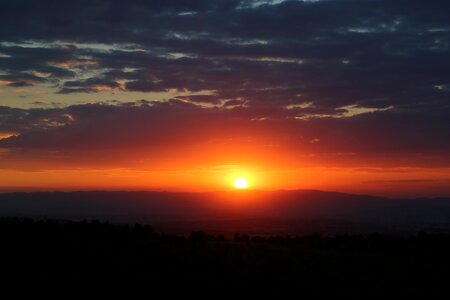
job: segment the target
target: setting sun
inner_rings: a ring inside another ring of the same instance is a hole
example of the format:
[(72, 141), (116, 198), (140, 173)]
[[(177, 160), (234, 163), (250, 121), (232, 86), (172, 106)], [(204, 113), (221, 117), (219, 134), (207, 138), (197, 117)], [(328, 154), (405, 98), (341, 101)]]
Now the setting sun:
[(234, 185), (236, 189), (246, 189), (248, 188), (248, 184), (247, 179), (243, 177), (241, 177), (237, 178), (234, 182)]

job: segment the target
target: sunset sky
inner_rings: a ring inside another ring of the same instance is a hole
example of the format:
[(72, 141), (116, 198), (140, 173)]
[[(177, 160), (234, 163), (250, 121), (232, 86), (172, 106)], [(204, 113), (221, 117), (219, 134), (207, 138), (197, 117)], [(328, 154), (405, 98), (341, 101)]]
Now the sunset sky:
[(53, 189), (120, 189), (205, 191), (233, 189), (233, 181), (240, 176), (246, 178), (250, 188), (261, 190), (286, 189), (318, 189), (392, 196), (450, 196), (450, 1), (446, 0), (322, 0), (311, 1), (255, 0), (152, 0), (80, 0), (56, 1), (5, 0), (0, 3), (0, 190)]

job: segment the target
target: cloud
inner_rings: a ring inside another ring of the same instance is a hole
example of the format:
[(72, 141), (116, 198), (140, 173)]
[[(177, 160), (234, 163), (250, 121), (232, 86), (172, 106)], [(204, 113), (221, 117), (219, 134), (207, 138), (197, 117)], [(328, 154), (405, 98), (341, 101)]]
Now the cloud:
[(19, 134), (34, 131), (41, 131), (49, 128), (63, 126), (61, 125), (69, 124), (72, 120), (71, 116), (65, 109), (44, 109), (42, 108), (25, 110), (25, 109), (12, 108), (4, 106), (0, 106), (0, 132), (9, 133), (15, 133)]
[[(309, 157), (319, 157), (316, 162), (337, 159), (353, 164), (418, 164), (430, 166), (448, 163), (448, 144), (450, 104), (450, 61), (448, 57), (450, 46), (450, 3), (446, 1), (335, 0), (329, 1), (126, 1), (112, 0), (44, 1), (4, 1), (0, 16), (0, 85), (25, 88), (42, 86), (54, 90), (54, 97), (69, 93), (75, 104), (77, 96), (84, 93), (117, 92), (171, 92), (167, 101), (124, 105), (90, 104), (51, 108), (46, 107), (21, 109), (4, 106), (0, 108), (0, 130), (5, 133), (17, 132), (21, 135), (0, 140), (0, 148), (17, 149), (14, 155), (32, 155), (26, 151), (53, 151), (52, 155), (71, 159), (78, 156), (73, 152), (116, 147), (145, 150), (198, 145), (220, 137), (242, 141), (249, 138), (257, 145), (278, 145)], [(339, 153), (357, 153), (350, 156), (336, 155)]]
[(448, 90), (435, 87), (449, 85), (450, 64), (448, 60), (450, 23), (445, 13), (449, 8), (448, 1), (435, 1), (428, 3), (421, 1), (318, 1), (314, 2), (288, 1), (268, 3), (244, 1), (129, 1), (126, 5), (118, 1), (99, 0), (76, 3), (70, 1), (56, 4), (52, 1), (40, 1), (39, 5), (24, 0), (6, 2), (1, 14), (0, 28), (4, 41), (0, 49), (0, 65), (5, 72), (3, 83), (15, 86), (37, 85), (42, 83), (57, 84), (60, 93), (93, 93), (109, 89), (119, 89), (142, 92), (160, 92), (175, 89), (187, 91), (215, 90), (218, 97), (226, 100), (245, 97), (248, 105), (271, 102), (275, 105), (310, 102), (330, 110), (352, 105), (382, 108), (393, 106), (409, 106), (417, 104), (446, 105), (449, 94)]
[[(449, 156), (450, 146), (447, 137), (450, 127), (439, 111), (432, 112), (434, 119), (426, 119), (419, 114), (400, 114), (390, 111), (365, 113), (350, 117), (338, 118), (328, 117), (300, 120), (281, 117), (264, 118), (260, 111), (249, 107), (221, 108), (215, 107), (207, 108), (180, 100), (172, 100), (168, 102), (144, 102), (126, 105), (96, 104), (75, 105), (63, 108), (31, 109), (14, 109), (3, 107), (0, 114), (2, 132), (16, 132), (16, 136), (0, 140), (0, 148), (12, 150), (9, 157), (3, 157), (2, 166), (11, 165), (7, 161), (13, 162), (13, 157), (36, 158), (36, 153), (51, 153), (53, 163), (59, 159), (62, 163), (77, 163), (81, 165), (94, 165), (103, 159), (108, 152), (108, 161), (116, 167), (122, 167), (139, 157), (148, 157), (162, 161), (172, 158), (168, 153), (183, 149), (185, 155), (176, 155), (187, 159), (191, 156), (202, 162), (202, 155), (219, 157), (226, 154), (235, 157), (260, 154), (268, 159), (272, 156), (290, 156), (299, 165), (343, 165), (351, 167), (446, 166), (450, 164)], [(269, 148), (275, 145), (277, 151), (271, 153)]]

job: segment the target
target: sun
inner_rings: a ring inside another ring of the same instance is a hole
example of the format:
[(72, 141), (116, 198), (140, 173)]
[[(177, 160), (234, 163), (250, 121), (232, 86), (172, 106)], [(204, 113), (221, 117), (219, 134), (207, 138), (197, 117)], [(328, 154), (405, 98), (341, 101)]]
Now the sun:
[(239, 177), (235, 179), (234, 184), (235, 188), (240, 190), (249, 188), (248, 187), (248, 182), (246, 178), (242, 177)]

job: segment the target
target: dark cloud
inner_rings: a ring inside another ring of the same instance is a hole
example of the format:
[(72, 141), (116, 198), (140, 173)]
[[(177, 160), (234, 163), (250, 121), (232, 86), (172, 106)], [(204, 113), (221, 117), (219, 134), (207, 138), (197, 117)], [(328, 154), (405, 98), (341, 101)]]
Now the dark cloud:
[[(173, 89), (193, 91), (214, 90), (226, 100), (230, 93), (243, 94), (250, 100), (265, 101), (266, 97), (260, 97), (259, 90), (286, 90), (276, 95), (269, 91), (267, 98), (282, 105), (297, 101), (310, 101), (333, 108), (349, 105), (385, 107), (414, 103), (420, 99), (431, 98), (445, 102), (449, 95), (448, 90), (440, 90), (435, 87), (450, 82), (450, 63), (447, 57), (450, 44), (450, 23), (446, 14), (450, 9), (448, 1), (435, 1), (428, 3), (421, 1), (319, 1), (315, 2), (285, 1), (275, 5), (257, 5), (258, 1), (131, 1), (127, 2), (99, 0), (78, 3), (46, 1), (6, 1), (1, 14), (0, 31), (4, 41), (11, 44), (28, 41), (28, 46), (1, 46), (0, 52), (8, 57), (0, 57), (0, 66), (11, 76), (24, 76), (24, 72), (36, 71), (50, 75), (40, 81), (75, 78), (59, 84), (61, 93), (96, 92), (94, 81), (101, 81), (104, 87), (118, 88), (118, 80), (125, 80), (124, 88), (131, 91), (158, 92)], [(73, 44), (80, 43), (107, 43), (117, 50), (87, 49)], [(20, 78), (8, 84), (20, 86), (35, 84)], [(83, 71), (96, 71), (94, 76), (76, 76)], [(125, 72), (126, 68), (134, 70)]]
[(44, 131), (49, 128), (62, 126), (71, 122), (71, 116), (64, 109), (50, 108), (52, 109), (43, 108), (29, 109), (29, 110), (0, 106), (0, 132), (12, 133), (19, 134), (34, 131)]
[[(124, 153), (133, 153), (139, 150), (153, 157), (164, 159), (163, 153), (180, 148), (187, 150), (195, 147), (210, 148), (212, 143), (232, 141), (237, 145), (245, 145), (261, 149), (269, 145), (278, 145), (281, 156), (286, 151), (300, 157), (309, 157), (304, 164), (319, 163), (330, 163), (334, 165), (371, 166), (450, 166), (449, 156), (450, 144), (447, 138), (450, 126), (444, 117), (448, 112), (436, 111), (426, 111), (427, 115), (433, 115), (431, 119), (412, 110), (404, 113), (389, 111), (362, 114), (346, 118), (316, 118), (305, 120), (278, 118), (265, 119), (258, 110), (242, 107), (229, 109), (221, 108), (203, 108), (188, 102), (173, 99), (168, 102), (142, 102), (138, 105), (128, 104), (121, 105), (93, 104), (79, 105), (63, 108), (31, 109), (25, 110), (2, 107), (0, 114), (1, 131), (21, 133), (19, 135), (0, 140), (0, 148), (21, 150), (12, 152), (12, 156), (22, 155), (26, 157), (37, 151), (51, 152), (53, 159), (59, 158), (64, 161), (79, 162), (84, 160), (84, 153), (89, 153), (89, 164), (96, 164), (97, 159), (102, 159), (104, 152), (112, 150), (120, 152), (120, 157), (109, 156), (119, 167), (134, 156), (123, 157)], [(8, 158), (3, 158), (3, 163), (7, 165)], [(221, 151), (227, 150), (221, 146)]]
[[(380, 0), (284, 1), (275, 4), (261, 1), (121, 1), (117, 0), (39, 1), (16, 0), (2, 2), (0, 13), (0, 83), (13, 86), (50, 85), (62, 94), (93, 93), (105, 90), (145, 92), (179, 91), (179, 95), (164, 103), (142, 102), (138, 105), (71, 106), (59, 109), (37, 109), (21, 110), (2, 107), (0, 129), (6, 132), (19, 132), (23, 135), (0, 141), (3, 147), (59, 147), (116, 146), (126, 140), (127, 145), (141, 146), (174, 144), (184, 142), (183, 138), (196, 131), (196, 141), (204, 141), (219, 134), (227, 136), (232, 128), (222, 124), (240, 124), (250, 135), (263, 136), (263, 132), (285, 137), (282, 143), (292, 143), (292, 148), (311, 153), (356, 153), (387, 160), (390, 152), (393, 156), (417, 157), (424, 164), (435, 157), (446, 158), (448, 154), (450, 79), (450, 32), (450, 1)], [(321, 142), (309, 143), (317, 138)]]
[(63, 94), (70, 93), (89, 93), (96, 92), (104, 90), (112, 90), (116, 89), (118, 90), (122, 89), (121, 85), (116, 81), (103, 78), (90, 78), (83, 81), (66, 81), (61, 89), (59, 93)]
[(220, 97), (217, 95), (192, 95), (188, 96), (179, 96), (176, 98), (175, 99), (183, 101), (192, 102), (202, 104), (219, 104)]
[(5, 74), (0, 76), (0, 80), (7, 81), (12, 86), (29, 86), (46, 83), (58, 83), (60, 79), (72, 78), (76, 76), (76, 71), (57, 65), (72, 60), (74, 55), (65, 49), (55, 48), (44, 48), (43, 46), (30, 48), (25, 46), (20, 47), (16, 46), (8, 46), (0, 45), (0, 68)]

